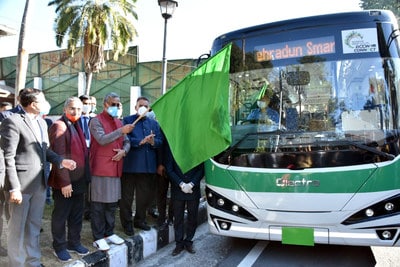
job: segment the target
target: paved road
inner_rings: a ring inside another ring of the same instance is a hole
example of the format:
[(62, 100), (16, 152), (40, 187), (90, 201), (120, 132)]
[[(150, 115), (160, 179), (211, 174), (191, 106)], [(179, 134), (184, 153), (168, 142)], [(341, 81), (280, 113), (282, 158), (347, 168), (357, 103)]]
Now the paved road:
[(175, 257), (171, 256), (171, 253), (174, 248), (174, 244), (170, 244), (160, 250), (154, 255), (140, 262), (137, 266), (141, 267), (156, 266), (180, 267), (193, 266), (207, 266), (230, 267), (234, 266), (245, 267), (251, 266), (256, 267), (273, 266), (292, 267), (305, 266), (309, 267), (316, 266), (331, 267), (342, 266), (355, 267), (359, 266), (366, 267), (393, 267), (400, 266), (400, 248), (376, 247), (340, 246), (330, 245), (317, 245), (313, 247), (283, 245), (279, 242), (274, 242), (233, 238), (219, 236), (213, 235), (208, 232), (208, 225), (205, 223), (199, 227), (195, 237), (194, 244), (197, 252), (193, 255), (185, 252)]

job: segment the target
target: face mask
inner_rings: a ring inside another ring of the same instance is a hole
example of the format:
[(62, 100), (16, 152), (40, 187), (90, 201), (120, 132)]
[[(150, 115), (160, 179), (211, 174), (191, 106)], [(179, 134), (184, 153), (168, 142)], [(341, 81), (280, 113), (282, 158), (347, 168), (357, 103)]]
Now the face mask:
[(262, 101), (257, 101), (257, 104), (259, 108), (264, 109), (268, 106), (267, 105), (266, 102)]
[(91, 108), (91, 105), (86, 105), (86, 104), (82, 106), (82, 113), (84, 114), (88, 114)]
[[(118, 117), (118, 107), (114, 106), (109, 106), (111, 107), (108, 107), (107, 111), (110, 116), (114, 117)], [(121, 112), (122, 114), (122, 109)]]
[(68, 119), (69, 120), (73, 123), (74, 123), (81, 117), (77, 115), (72, 115), (68, 113), (65, 114)]
[(51, 107), (51, 106), (48, 101), (46, 101), (42, 103), (40, 109), (39, 113), (43, 116), (44, 115), (48, 115), (50, 111)]
[(96, 106), (94, 104), (91, 108), (90, 112), (93, 113), (95, 113), (97, 110)]
[(143, 106), (141, 106), (138, 110), (137, 112), (140, 116), (144, 114), (147, 110), (147, 108)]

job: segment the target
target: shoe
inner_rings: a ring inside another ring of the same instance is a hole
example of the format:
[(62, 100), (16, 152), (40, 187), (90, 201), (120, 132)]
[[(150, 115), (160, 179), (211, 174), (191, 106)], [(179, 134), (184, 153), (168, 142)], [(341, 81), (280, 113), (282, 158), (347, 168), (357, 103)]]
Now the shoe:
[(143, 230), (148, 231), (152, 228), (149, 226), (144, 222), (142, 223), (135, 223), (134, 226), (135, 228), (139, 228)]
[(196, 252), (194, 249), (192, 244), (188, 244), (190, 245), (185, 245), (186, 250), (190, 253), (193, 254), (197, 253)]
[(181, 253), (184, 249), (183, 247), (176, 246), (171, 255), (174, 256), (176, 256)]
[(131, 224), (130, 223), (125, 227), (124, 228), (124, 233), (128, 236), (132, 236), (134, 235), (134, 231)]
[(104, 238), (93, 242), (93, 246), (97, 248), (98, 250), (102, 251), (106, 251), (110, 249), (110, 247), (107, 243), (105, 239)]
[(120, 245), (126, 242), (125, 241), (125, 240), (121, 238), (115, 234), (114, 234), (110, 236), (105, 238), (108, 242), (118, 245)]
[(71, 256), (70, 255), (67, 250), (63, 249), (65, 250), (57, 251), (59, 252), (55, 251), (54, 250), (54, 255), (60, 260), (58, 261), (64, 262), (68, 262), (72, 260)]
[(89, 249), (88, 249), (80, 244), (76, 246), (71, 248), (67, 248), (68, 253), (69, 252), (76, 253), (81, 256), (84, 256), (89, 254)]

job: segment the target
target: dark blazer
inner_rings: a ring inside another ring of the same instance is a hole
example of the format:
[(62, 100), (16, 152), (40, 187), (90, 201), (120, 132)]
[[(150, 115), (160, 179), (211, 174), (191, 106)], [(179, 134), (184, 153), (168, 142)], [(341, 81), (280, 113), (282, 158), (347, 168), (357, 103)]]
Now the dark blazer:
[[(157, 170), (157, 153), (156, 149), (162, 145), (162, 138), (159, 125), (157, 121), (153, 119), (145, 117), (137, 122), (135, 127), (132, 132), (128, 133), (127, 136), (131, 144), (131, 148), (124, 159), (123, 172), (126, 173), (151, 173), (155, 174)], [(155, 135), (154, 138), (154, 146), (149, 144), (139, 145), (143, 138), (152, 133)], [(132, 123), (140, 116), (136, 114), (123, 118), (123, 123), (124, 125)]]
[(0, 126), (0, 146), (4, 153), (4, 158), (6, 174), (4, 189), (9, 190), (18, 189), (23, 193), (29, 194), (34, 192), (39, 189), (41, 185), (47, 186), (47, 182), (45, 174), (45, 161), (53, 162), (53, 167), (60, 167), (63, 158), (49, 149), (49, 141), (47, 131), (47, 124), (40, 116), (38, 120), (42, 131), (43, 139), (35, 133), (32, 123), (27, 114), (23, 110), (18, 113), (5, 119)]
[(89, 180), (89, 154), (87, 149), (84, 135), (77, 123), (74, 124), (70, 122), (64, 114), (63, 116), (52, 124), (49, 129), (49, 137), (52, 150), (63, 157), (74, 160), (76, 163), (76, 169), (72, 171), (65, 168), (61, 169), (52, 167), (48, 183), (53, 189), (62, 189), (62, 187), (72, 184), (72, 187), (74, 194), (84, 193), (86, 190), (86, 185)]
[[(200, 183), (201, 180), (204, 176), (204, 162), (198, 165), (185, 173), (183, 173), (178, 165), (174, 159), (169, 147), (167, 147), (167, 151), (165, 160), (166, 166), (166, 172), (171, 181), (171, 200), (197, 200), (201, 198)], [(187, 183), (193, 182), (194, 186), (192, 189), (193, 193), (185, 194), (178, 185), (182, 182)]]

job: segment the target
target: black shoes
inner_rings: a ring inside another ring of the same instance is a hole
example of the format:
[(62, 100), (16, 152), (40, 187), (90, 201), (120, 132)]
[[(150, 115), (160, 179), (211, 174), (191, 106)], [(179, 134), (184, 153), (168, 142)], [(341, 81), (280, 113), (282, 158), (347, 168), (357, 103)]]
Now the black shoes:
[(176, 246), (172, 253), (172, 256), (176, 256), (181, 253), (184, 249), (183, 247), (177, 246)]
[(187, 244), (189, 245), (185, 245), (186, 250), (190, 253), (193, 254), (195, 254), (196, 253), (194, 249), (192, 244)]
[(134, 235), (134, 231), (132, 226), (130, 222), (124, 229), (124, 233), (128, 236), (132, 236)]
[(147, 223), (143, 222), (141, 223), (134, 223), (134, 227), (137, 228), (147, 231), (148, 231), (152, 228), (146, 224)]

